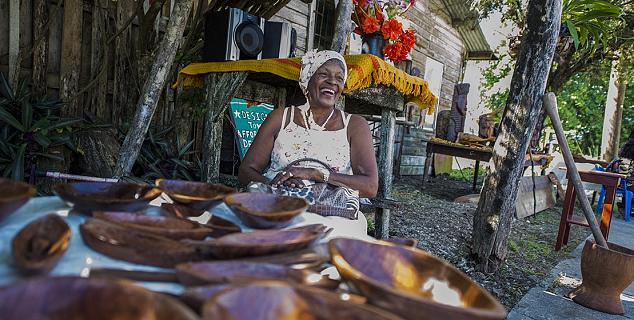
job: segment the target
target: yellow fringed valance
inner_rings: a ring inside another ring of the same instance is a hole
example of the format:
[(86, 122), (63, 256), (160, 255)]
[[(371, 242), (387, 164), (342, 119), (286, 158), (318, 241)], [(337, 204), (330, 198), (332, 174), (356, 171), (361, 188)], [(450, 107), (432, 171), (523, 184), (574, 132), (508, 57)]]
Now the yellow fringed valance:
[[(344, 91), (349, 92), (369, 87), (373, 85), (382, 85), (391, 86), (406, 96), (408, 101), (413, 103), (422, 109), (427, 109), (428, 114), (433, 114), (437, 99), (429, 89), (427, 81), (410, 75), (388, 64), (380, 58), (372, 55), (363, 54), (344, 56), (348, 67), (348, 77)], [(244, 60), (238, 61), (195, 63), (188, 65), (179, 72), (174, 88), (180, 85), (202, 87), (204, 83), (203, 76), (209, 73), (222, 72), (236, 72), (240, 71), (255, 72), (264, 72), (274, 74), (289, 80), (297, 80), (299, 76), (301, 58), (296, 58), (284, 59)]]

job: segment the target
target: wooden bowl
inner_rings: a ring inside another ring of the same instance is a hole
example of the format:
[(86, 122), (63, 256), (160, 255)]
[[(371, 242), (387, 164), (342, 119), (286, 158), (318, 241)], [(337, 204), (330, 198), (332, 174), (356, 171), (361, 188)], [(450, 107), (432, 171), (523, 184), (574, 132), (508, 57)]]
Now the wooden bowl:
[(101, 320), (117, 319), (122, 320), (150, 319), (165, 320), (189, 320), (200, 319), (190, 309), (175, 299), (135, 286), (130, 282), (91, 278), (69, 277), (45, 277), (18, 283), (12, 286), (0, 289), (0, 313), (3, 320), (43, 319), (60, 320), (78, 320), (82, 319)]
[(232, 233), (236, 233), (241, 232), (241, 228), (237, 225), (232, 222), (216, 216), (212, 215), (208, 221), (205, 225), (212, 229), (212, 237), (218, 238)]
[(237, 217), (247, 226), (260, 229), (283, 228), (287, 226), (291, 223), (293, 218), (305, 211), (308, 207), (307, 201), (300, 198), (264, 193), (238, 193), (226, 197), (225, 202), (232, 210)]
[(122, 226), (98, 219), (91, 219), (80, 225), (80, 231), (83, 241), (94, 250), (103, 254), (114, 258), (131, 262), (161, 267), (173, 267), (180, 263), (195, 261), (201, 260), (195, 248), (180, 241), (177, 241), (151, 233), (145, 232)]
[(73, 206), (73, 210), (87, 214), (91, 214), (94, 211), (118, 211), (131, 212), (138, 211), (147, 206), (150, 202), (161, 194), (160, 190), (151, 186), (132, 183), (85, 182), (79, 182), (75, 183), (63, 184), (54, 186), (54, 192), (69, 204)]
[(257, 230), (257, 231), (241, 233), (235, 233), (224, 236), (217, 239), (205, 241), (185, 241), (197, 247), (203, 256), (211, 258), (227, 259), (231, 259), (250, 256), (259, 256), (294, 251), (302, 249), (327, 235), (330, 230), (319, 233), (306, 230)]
[(55, 214), (49, 214), (32, 221), (19, 231), (12, 240), (12, 253), (15, 263), (24, 271), (28, 273), (45, 273), (50, 271), (57, 263), (68, 247), (71, 234), (71, 230), (62, 217)]
[(201, 182), (175, 180), (157, 179), (155, 182), (158, 188), (168, 195), (175, 203), (199, 210), (210, 210), (222, 202), (227, 195), (237, 192), (235, 189), (219, 184), (212, 184)]
[(191, 217), (198, 217), (205, 213), (205, 211), (191, 208), (186, 206), (172, 203), (161, 203), (161, 214), (164, 216), (176, 218), (187, 219)]
[(23, 205), (36, 193), (36, 189), (32, 186), (25, 183), (4, 178), (0, 178), (0, 222), (18, 209)]
[(368, 298), (370, 303), (391, 311), (405, 318), (419, 318), (422, 313), (429, 319), (503, 319), (507, 316), (504, 307), (484, 289), (466, 275), (447, 262), (418, 249), (381, 242), (369, 242), (355, 239), (339, 238), (330, 241), (329, 245), (332, 261), (343, 279)]
[(130, 228), (141, 231), (155, 234), (175, 240), (185, 239), (202, 240), (211, 234), (212, 230), (196, 222), (184, 219), (170, 218), (158, 216), (151, 216), (140, 214), (121, 212), (105, 212), (97, 211), (93, 213), (93, 217), (112, 222)]
[(334, 289), (339, 286), (339, 282), (311, 271), (307, 270), (298, 270), (279, 264), (237, 261), (225, 261), (223, 262), (201, 262), (180, 264), (176, 267), (177, 275), (179, 282), (186, 286), (191, 286), (233, 282), (245, 282), (257, 280), (277, 280), (330, 289)]
[(202, 309), (203, 319), (231, 319), (235, 320), (258, 319), (266, 320), (289, 319), (311, 319), (320, 320), (343, 319), (350, 320), (399, 319), (398, 317), (380, 309), (368, 305), (342, 300), (342, 295), (320, 289), (292, 285), (288, 283), (272, 281), (261, 281), (239, 286), (230, 287), (216, 294), (204, 304)]

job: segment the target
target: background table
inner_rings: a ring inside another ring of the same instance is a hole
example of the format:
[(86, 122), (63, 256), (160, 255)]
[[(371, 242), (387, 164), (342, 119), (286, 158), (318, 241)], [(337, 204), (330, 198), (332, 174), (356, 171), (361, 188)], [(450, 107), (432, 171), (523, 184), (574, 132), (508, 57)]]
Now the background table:
[[(28, 223), (35, 219), (50, 213), (54, 213), (63, 217), (70, 227), (72, 232), (69, 247), (50, 274), (55, 276), (70, 275), (88, 277), (92, 268), (115, 268), (131, 270), (160, 271), (165, 271), (165, 269), (118, 260), (99, 253), (84, 244), (79, 231), (79, 225), (86, 221), (89, 217), (78, 213), (72, 212), (67, 204), (57, 197), (38, 197), (32, 199), (16, 212), (0, 223), (0, 286), (9, 284), (27, 277), (13, 266), (11, 252), (11, 242), (16, 233)], [(367, 234), (367, 221), (361, 212), (358, 220), (350, 220), (338, 217), (325, 217), (309, 212), (305, 212), (294, 219), (291, 227), (319, 223), (333, 228), (332, 232), (320, 242), (324, 243), (335, 237), (349, 237), (367, 240), (373, 240)], [(254, 230), (243, 225), (226, 205), (222, 204), (195, 220), (205, 223), (212, 214), (229, 220), (239, 225), (244, 232)], [(139, 282), (140, 285), (152, 290), (179, 294), (183, 289), (182, 285), (171, 283), (149, 282)], [(160, 204), (164, 202), (171, 202), (163, 195), (153, 201), (145, 211), (148, 215), (160, 215)]]

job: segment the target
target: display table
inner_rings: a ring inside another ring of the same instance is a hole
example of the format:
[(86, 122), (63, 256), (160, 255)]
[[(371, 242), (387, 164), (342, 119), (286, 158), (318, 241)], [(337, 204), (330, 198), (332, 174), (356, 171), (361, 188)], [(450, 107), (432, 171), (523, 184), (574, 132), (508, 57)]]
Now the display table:
[[(150, 271), (165, 270), (161, 268), (132, 263), (112, 258), (97, 252), (85, 245), (79, 232), (79, 225), (90, 218), (84, 215), (70, 211), (69, 206), (57, 197), (38, 197), (32, 199), (16, 212), (0, 223), (0, 287), (27, 277), (12, 265), (11, 242), (16, 233), (28, 223), (35, 219), (50, 213), (55, 213), (64, 217), (72, 231), (69, 247), (50, 274), (57, 276), (64, 275), (89, 276), (91, 268), (113, 268)], [(359, 220), (350, 220), (338, 217), (323, 217), (314, 213), (304, 212), (295, 219), (290, 227), (320, 223), (333, 228), (332, 232), (320, 242), (324, 243), (335, 237), (348, 237), (369, 240), (374, 239), (366, 235), (367, 227), (367, 222), (363, 214), (359, 214)], [(182, 286), (174, 283), (140, 282), (144, 287), (153, 290), (178, 294), (183, 290)], [(240, 226), (244, 232), (253, 230), (243, 225), (226, 205), (222, 204), (212, 210), (212, 214), (229, 220)], [(164, 202), (170, 202), (167, 197), (161, 196), (153, 201), (145, 211), (150, 215), (160, 215), (159, 205)], [(207, 212), (195, 220), (205, 223), (209, 218), (211, 213)]]
[[(437, 153), (451, 156), (475, 160), (474, 175), (472, 187), (473, 191), (477, 191), (477, 184), (480, 162), (482, 161), (487, 162), (491, 159), (493, 150), (491, 147), (476, 147), (464, 145), (436, 138), (434, 138), (427, 142), (426, 147), (426, 157), (425, 161), (422, 186), (424, 186), (428, 178), (430, 168), (433, 155)], [(531, 154), (533, 155), (526, 154), (524, 168), (532, 165), (545, 166), (554, 158), (548, 154)]]

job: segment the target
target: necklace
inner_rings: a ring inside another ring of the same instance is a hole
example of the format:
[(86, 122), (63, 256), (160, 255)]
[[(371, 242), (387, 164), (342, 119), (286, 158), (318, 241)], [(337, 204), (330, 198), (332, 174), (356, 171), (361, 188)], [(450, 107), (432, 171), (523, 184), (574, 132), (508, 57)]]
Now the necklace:
[(307, 110), (302, 109), (304, 108), (300, 108), (300, 112), (301, 110), (303, 114), (303, 119), (307, 128), (313, 129), (314, 127), (314, 130), (323, 131), (326, 129), (325, 127), (328, 122), (332, 117), (334, 114), (334, 107), (331, 111), (331, 112), (322, 125), (317, 124), (315, 120), (314, 121), (313, 111), (312, 113), (308, 107)]

